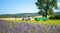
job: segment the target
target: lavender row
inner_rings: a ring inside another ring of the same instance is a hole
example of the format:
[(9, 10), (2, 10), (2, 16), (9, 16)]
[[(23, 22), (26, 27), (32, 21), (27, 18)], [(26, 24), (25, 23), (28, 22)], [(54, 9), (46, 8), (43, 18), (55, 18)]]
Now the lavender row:
[(0, 33), (60, 33), (60, 26), (50, 25), (37, 24), (36, 24), (25, 22), (17, 23), (19, 22), (12, 22), (0, 21)]

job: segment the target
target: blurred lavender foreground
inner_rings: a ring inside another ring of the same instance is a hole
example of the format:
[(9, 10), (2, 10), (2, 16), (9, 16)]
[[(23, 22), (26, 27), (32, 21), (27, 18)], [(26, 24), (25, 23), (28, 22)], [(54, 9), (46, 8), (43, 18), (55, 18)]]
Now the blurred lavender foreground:
[(60, 26), (50, 25), (37, 24), (34, 24), (26, 22), (20, 22), (22, 23), (14, 22), (9, 22), (0, 20), (0, 33), (60, 33)]

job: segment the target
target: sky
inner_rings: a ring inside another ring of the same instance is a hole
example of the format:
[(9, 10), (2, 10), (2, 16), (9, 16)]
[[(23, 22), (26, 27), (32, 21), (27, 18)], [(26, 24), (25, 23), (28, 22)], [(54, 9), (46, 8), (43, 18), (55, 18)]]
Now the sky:
[[(10, 14), (23, 13), (36, 13), (40, 10), (38, 10), (36, 4), (35, 6), (35, 2), (38, 0), (0, 0), (0, 14)], [(54, 12), (60, 12), (60, 9), (56, 10), (54, 8)], [(60, 8), (60, 0), (58, 0), (58, 5)]]

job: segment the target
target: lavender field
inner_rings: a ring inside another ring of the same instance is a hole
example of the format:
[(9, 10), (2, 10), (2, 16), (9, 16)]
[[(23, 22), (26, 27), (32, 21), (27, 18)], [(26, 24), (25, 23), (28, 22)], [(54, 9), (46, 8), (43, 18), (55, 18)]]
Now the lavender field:
[(0, 20), (0, 33), (60, 33), (60, 26), (54, 25), (49, 25), (39, 24), (35, 24), (27, 22), (19, 22), (21, 23), (15, 22), (11, 22)]

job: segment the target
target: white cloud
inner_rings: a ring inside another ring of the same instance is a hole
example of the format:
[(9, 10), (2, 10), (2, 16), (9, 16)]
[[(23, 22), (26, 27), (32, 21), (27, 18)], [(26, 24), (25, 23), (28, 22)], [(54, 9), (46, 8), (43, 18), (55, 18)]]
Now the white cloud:
[(53, 7), (54, 11), (55, 12), (60, 12), (60, 2), (58, 2), (57, 5), (58, 5), (58, 9), (54, 9)]
[(60, 4), (58, 1), (58, 4), (57, 2), (59, 8)]
[(58, 9), (60, 12), (60, 2), (56, 3), (58, 4)]

